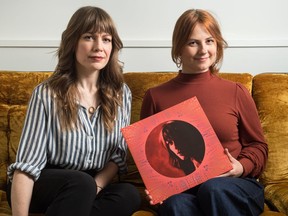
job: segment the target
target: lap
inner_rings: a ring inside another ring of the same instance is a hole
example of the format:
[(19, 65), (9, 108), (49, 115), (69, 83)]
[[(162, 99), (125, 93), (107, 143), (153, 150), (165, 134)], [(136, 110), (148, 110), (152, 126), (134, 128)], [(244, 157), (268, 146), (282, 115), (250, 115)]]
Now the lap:
[[(257, 180), (250, 178), (219, 177), (210, 179), (200, 185), (190, 189), (182, 193), (171, 196), (160, 206), (160, 215), (188, 215), (202, 215), (207, 214), (207, 208), (209, 210), (208, 214), (217, 215), (222, 215), (218, 212), (233, 212), (233, 215), (256, 215), (263, 210), (264, 200), (264, 194), (263, 187)], [(171, 214), (172, 210), (176, 214)]]
[[(97, 190), (95, 181), (91, 174), (81, 171), (49, 168), (42, 170), (40, 177), (34, 184), (32, 197), (30, 207), (30, 212), (41, 213), (47, 212), (48, 206), (51, 210), (51, 204), (55, 205), (55, 200), (63, 200), (62, 198), (68, 201), (67, 208), (63, 209), (74, 209), (72, 203), (78, 202), (76, 207), (78, 211), (80, 203), (83, 203), (83, 208), (90, 209), (97, 215), (112, 215), (121, 212), (125, 215), (130, 215), (139, 208), (141, 200), (139, 193), (133, 185), (126, 183), (115, 183), (107, 185), (96, 197), (96, 190)], [(8, 199), (10, 203), (10, 196), (11, 184), (9, 186)], [(61, 208), (56, 205), (56, 209)], [(65, 206), (64, 205), (61, 201), (61, 206)], [(113, 204), (114, 208), (110, 208)]]
[(235, 190), (240, 189), (238, 190), (243, 190), (247, 191), (247, 193), (259, 191), (261, 191), (264, 189), (263, 188), (262, 184), (257, 181), (256, 179), (250, 178), (241, 178), (223, 177), (219, 177), (217, 178), (213, 178), (208, 180), (199, 186), (199, 189), (205, 188), (212, 189), (218, 188), (220, 190)]

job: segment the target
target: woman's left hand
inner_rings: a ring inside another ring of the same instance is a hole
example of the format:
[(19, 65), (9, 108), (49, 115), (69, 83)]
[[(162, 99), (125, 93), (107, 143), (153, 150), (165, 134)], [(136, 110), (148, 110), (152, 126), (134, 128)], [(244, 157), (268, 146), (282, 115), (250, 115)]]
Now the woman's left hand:
[(225, 152), (227, 155), (232, 165), (232, 169), (229, 171), (219, 176), (220, 177), (240, 177), (243, 173), (244, 170), (242, 164), (230, 154), (228, 149), (226, 148), (225, 147)]
[[(149, 201), (150, 205), (155, 205), (154, 201), (153, 203), (153, 198), (152, 197), (147, 189), (145, 189), (146, 197), (147, 201)], [(162, 201), (158, 204), (162, 204), (164, 202)]]

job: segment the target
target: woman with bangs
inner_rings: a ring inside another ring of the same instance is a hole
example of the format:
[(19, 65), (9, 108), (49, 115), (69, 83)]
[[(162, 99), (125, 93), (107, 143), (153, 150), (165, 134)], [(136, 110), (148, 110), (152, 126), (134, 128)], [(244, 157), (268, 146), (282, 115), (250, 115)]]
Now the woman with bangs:
[(68, 216), (117, 215), (129, 216), (140, 207), (140, 196), (136, 188), (130, 184), (115, 182), (116, 176), (126, 172), (127, 167), (126, 162), (127, 146), (119, 129), (130, 124), (131, 100), (131, 94), (130, 90), (123, 80), (122, 67), (118, 59), (118, 53), (123, 46), (111, 17), (102, 9), (95, 7), (88, 6), (78, 9), (72, 16), (66, 29), (62, 34), (61, 43), (57, 53), (59, 61), (54, 72), (49, 78), (34, 89), (30, 100), (15, 162), (10, 165), (8, 169), (9, 180), (7, 196), (14, 216), (26, 216), (30, 213), (43, 213), (49, 216)]
[[(178, 75), (171, 80), (147, 91), (144, 97), (141, 112), (141, 119), (145, 118), (168, 108), (192, 97), (196, 96), (223, 146), (233, 168), (229, 171), (215, 178), (210, 179), (203, 183), (182, 193), (174, 195), (163, 201), (159, 206), (159, 214), (165, 216), (205, 216), (258, 216), (264, 209), (264, 193), (263, 186), (257, 180), (263, 171), (267, 160), (268, 151), (255, 104), (248, 90), (242, 84), (222, 79), (217, 75), (223, 58), (223, 51), (227, 44), (222, 36), (218, 22), (208, 11), (191, 9), (184, 12), (177, 21), (174, 30), (172, 40), (172, 59), (180, 69)], [(153, 205), (153, 197), (146, 191), (149, 200)]]

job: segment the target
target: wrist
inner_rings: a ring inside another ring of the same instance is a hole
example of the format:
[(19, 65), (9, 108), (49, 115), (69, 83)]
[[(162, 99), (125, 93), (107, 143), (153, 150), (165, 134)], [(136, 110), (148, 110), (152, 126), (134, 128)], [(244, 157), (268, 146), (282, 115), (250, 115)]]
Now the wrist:
[(97, 194), (104, 188), (102, 187), (97, 185)]

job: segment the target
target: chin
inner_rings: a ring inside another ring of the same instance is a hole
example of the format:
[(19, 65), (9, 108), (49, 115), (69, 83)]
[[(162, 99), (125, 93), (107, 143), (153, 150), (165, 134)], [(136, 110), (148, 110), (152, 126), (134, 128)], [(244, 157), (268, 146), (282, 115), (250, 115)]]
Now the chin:
[(201, 73), (203, 73), (209, 71), (209, 66), (208, 68), (206, 67), (200, 67), (198, 71)]

